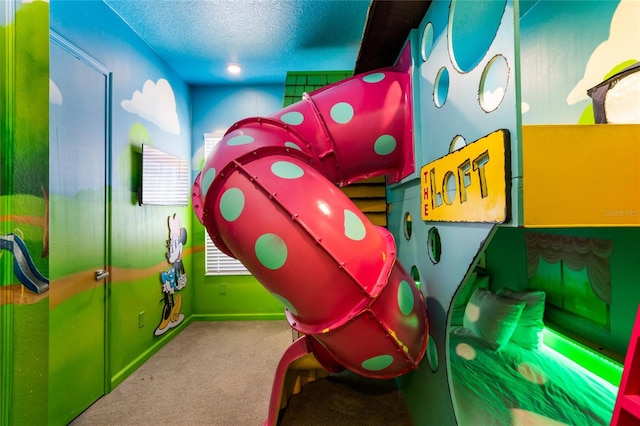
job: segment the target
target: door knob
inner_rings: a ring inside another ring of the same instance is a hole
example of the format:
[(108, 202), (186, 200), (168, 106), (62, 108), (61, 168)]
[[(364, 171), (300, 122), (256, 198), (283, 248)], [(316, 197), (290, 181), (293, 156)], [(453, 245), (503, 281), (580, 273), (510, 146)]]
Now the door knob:
[(98, 281), (102, 280), (108, 277), (109, 276), (109, 272), (101, 269), (102, 270), (96, 270), (95, 273), (95, 280)]

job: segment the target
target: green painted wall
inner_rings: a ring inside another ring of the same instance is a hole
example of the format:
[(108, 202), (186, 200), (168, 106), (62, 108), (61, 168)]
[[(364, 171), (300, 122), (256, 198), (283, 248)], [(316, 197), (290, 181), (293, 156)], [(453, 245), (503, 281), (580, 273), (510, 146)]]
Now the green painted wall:
[[(48, 97), (33, 95), (39, 93), (48, 94), (48, 36), (49, 12), (47, 2), (35, 1), (16, 8), (15, 3), (3, 4), (0, 13), (0, 60), (0, 123), (2, 170), (0, 180), (0, 238), (15, 234), (24, 241), (29, 255), (41, 274), (48, 276), (48, 226), (47, 209), (48, 177)], [(0, 362), (0, 424), (43, 424), (47, 422), (47, 405), (35, 401), (48, 401), (48, 293), (36, 294), (21, 283), (15, 272), (13, 251), (7, 246), (0, 250)]]

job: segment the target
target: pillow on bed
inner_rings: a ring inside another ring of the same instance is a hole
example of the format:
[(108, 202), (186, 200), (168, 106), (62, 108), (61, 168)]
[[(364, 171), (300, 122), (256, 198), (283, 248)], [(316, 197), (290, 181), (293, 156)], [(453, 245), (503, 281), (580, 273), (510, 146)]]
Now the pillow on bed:
[(463, 322), (463, 326), (469, 329), (489, 343), (494, 349), (499, 350), (508, 343), (517, 325), (526, 302), (497, 295), (485, 289), (477, 288), (472, 295), (466, 307)]
[(528, 349), (538, 349), (540, 342), (544, 325), (543, 321), (546, 293), (542, 291), (525, 291), (517, 292), (504, 287), (498, 290), (497, 294), (515, 300), (520, 301), (525, 303), (521, 316), (511, 338), (511, 340)]

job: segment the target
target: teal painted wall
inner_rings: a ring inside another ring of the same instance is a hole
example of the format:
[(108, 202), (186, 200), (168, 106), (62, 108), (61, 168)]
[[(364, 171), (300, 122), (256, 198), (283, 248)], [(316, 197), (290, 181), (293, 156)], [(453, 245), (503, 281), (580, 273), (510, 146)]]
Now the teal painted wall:
[(608, 0), (588, 1), (543, 1), (529, 2), (521, 11), (519, 44), (521, 56), (521, 94), (522, 119), (523, 125), (546, 124), (586, 124), (594, 122), (591, 101), (586, 92), (591, 87), (604, 80), (606, 75), (621, 64), (640, 60), (640, 48), (631, 28), (637, 27), (638, 21), (634, 16), (637, 12), (624, 12), (626, 1)]
[[(526, 281), (526, 256), (521, 227), (522, 180), (520, 144), (520, 126), (534, 124), (593, 124), (591, 101), (586, 94), (586, 89), (602, 81), (611, 71), (640, 58), (640, 43), (623, 34), (637, 34), (628, 29), (637, 27), (637, 13), (624, 12), (628, 1), (507, 1), (502, 22), (495, 28), (496, 18), (492, 14), (501, 2), (457, 2), (455, 16), (470, 18), (460, 35), (450, 31), (450, 10), (455, 6), (451, 0), (436, 0), (431, 5), (419, 28), (409, 37), (414, 44), (413, 60), (417, 70), (414, 76), (415, 151), (417, 169), (449, 153), (449, 144), (455, 135), (462, 135), (468, 143), (498, 128), (509, 128), (511, 140), (512, 217), (506, 224), (491, 229), (491, 224), (429, 223), (420, 221), (421, 196), (418, 176), (411, 176), (399, 184), (388, 188), (387, 197), (391, 207), (388, 222), (398, 245), (398, 259), (408, 268), (417, 266), (428, 305), (431, 338), (436, 347), (432, 357), (438, 360), (438, 372), (432, 373), (426, 356), (419, 369), (397, 380), (416, 424), (455, 424), (447, 376), (448, 350), (445, 343), (445, 329), (451, 298), (479, 258), (474, 256), (485, 249), (494, 287)], [(565, 318), (565, 324), (588, 338), (621, 352), (625, 351), (640, 295), (634, 286), (638, 278), (637, 229), (556, 229), (549, 232), (614, 240), (615, 248), (611, 263), (613, 293), (612, 312), (612, 331), (606, 334)], [(482, 69), (496, 54), (506, 58), (508, 76), (503, 87), (503, 100), (495, 111), (483, 112), (477, 107), (484, 93), (478, 85)], [(428, 256), (427, 230), (432, 226), (437, 227), (442, 241), (442, 260), (435, 266)], [(412, 215), (412, 238), (406, 238), (404, 234), (405, 212)], [(474, 4), (486, 10), (476, 13), (457, 9), (462, 5), (472, 8)], [(445, 85), (436, 76), (444, 69), (449, 70)], [(452, 53), (451, 41), (458, 41), (459, 55)], [(474, 58), (473, 53), (479, 53), (476, 65), (465, 60)], [(476, 52), (488, 41), (487, 50)], [(465, 36), (474, 38), (460, 45)], [(466, 70), (455, 69), (467, 64)]]
[[(450, 303), (461, 282), (469, 275), (480, 251), (495, 229), (495, 223), (422, 221), (421, 168), (462, 147), (501, 129), (508, 131), (506, 158), (512, 165), (505, 177), (510, 186), (510, 198), (515, 202), (504, 207), (509, 225), (518, 224), (521, 219), (520, 199), (522, 187), (517, 96), (519, 83), (517, 50), (514, 42), (517, 31), (517, 10), (513, 1), (476, 2), (433, 1), (419, 27), (412, 33), (414, 132), (415, 172), (400, 184), (388, 187), (387, 199), (391, 207), (387, 226), (395, 237), (399, 261), (408, 269), (416, 267), (420, 275), (421, 289), (427, 302), (430, 346), (418, 370), (396, 379), (416, 424), (436, 423), (445, 425), (456, 424), (456, 419), (448, 368), (449, 340), (447, 322)], [(441, 241), (441, 256), (437, 261), (430, 257), (430, 248), (434, 245), (428, 236), (437, 231)], [(405, 234), (405, 218), (408, 213), (412, 218), (412, 231), (410, 237)], [(491, 108), (483, 103), (485, 92), (491, 92)]]

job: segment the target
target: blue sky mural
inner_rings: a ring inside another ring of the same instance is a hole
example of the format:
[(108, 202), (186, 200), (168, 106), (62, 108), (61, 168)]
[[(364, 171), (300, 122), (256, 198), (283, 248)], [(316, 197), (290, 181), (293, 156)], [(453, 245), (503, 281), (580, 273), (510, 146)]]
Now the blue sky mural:
[[(570, 1), (539, 1), (525, 13), (520, 20), (522, 87), (522, 124), (577, 124), (583, 114), (588, 114), (591, 102), (586, 90), (604, 80), (607, 74), (622, 63), (640, 61), (640, 45), (637, 41), (640, 37), (640, 2), (633, 0), (612, 1), (608, 0), (588, 1), (589, 7), (583, 7), (582, 2)], [(589, 22), (589, 29), (585, 30), (583, 22)]]
[(567, 96), (566, 100), (569, 105), (573, 105), (588, 98), (586, 91), (604, 79), (602, 78), (611, 71), (611, 64), (619, 64), (631, 59), (640, 60), (640, 23), (640, 3), (636, 0), (621, 0), (613, 15), (610, 26), (608, 38), (593, 50), (586, 65), (583, 76)]

